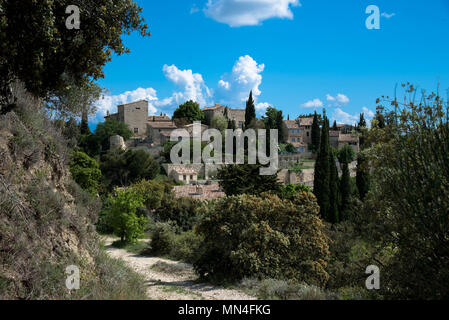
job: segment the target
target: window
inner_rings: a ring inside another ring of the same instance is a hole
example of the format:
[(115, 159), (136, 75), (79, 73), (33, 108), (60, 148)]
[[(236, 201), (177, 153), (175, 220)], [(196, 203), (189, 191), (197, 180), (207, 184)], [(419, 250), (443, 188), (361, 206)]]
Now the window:
[(183, 180), (186, 180), (187, 178), (187, 176), (185, 175), (183, 175)]
[(134, 132), (135, 134), (138, 133), (138, 128), (134, 128)]
[(243, 128), (243, 122), (239, 122), (238, 126), (239, 128)]
[(193, 180), (193, 175), (190, 175), (190, 179)]
[(300, 129), (296, 129), (298, 130), (295, 132), (300, 133)]
[(307, 137), (309, 137), (309, 132), (307, 132)]
[(290, 130), (293, 135), (295, 132), (295, 130), (291, 129), (293, 130)]

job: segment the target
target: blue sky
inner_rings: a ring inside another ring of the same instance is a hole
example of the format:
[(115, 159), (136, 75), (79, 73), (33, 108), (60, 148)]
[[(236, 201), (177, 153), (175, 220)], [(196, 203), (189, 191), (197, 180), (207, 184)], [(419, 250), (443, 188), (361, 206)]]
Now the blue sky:
[[(449, 88), (449, 0), (410, 1), (400, 0), (164, 0), (139, 0), (139, 4), (152, 33), (152, 37), (142, 38), (137, 33), (123, 38), (132, 53), (114, 58), (105, 68), (106, 77), (98, 82), (110, 92), (99, 103), (99, 111), (93, 123), (101, 121), (107, 109), (114, 113), (117, 104), (144, 98), (149, 100), (151, 113), (163, 112), (171, 115), (177, 105), (188, 99), (194, 99), (203, 106), (221, 103), (234, 108), (243, 108), (245, 99), (252, 88), (255, 93), (259, 115), (269, 104), (279, 109), (291, 118), (325, 108), (330, 118), (339, 122), (353, 122), (363, 110), (368, 115), (375, 110), (375, 100), (382, 95), (392, 95), (396, 83), (410, 82), (430, 91), (435, 89), (439, 78), (442, 90)], [(382, 15), (379, 30), (368, 30), (364, 24), (368, 16), (365, 12), (368, 5), (377, 5)]]

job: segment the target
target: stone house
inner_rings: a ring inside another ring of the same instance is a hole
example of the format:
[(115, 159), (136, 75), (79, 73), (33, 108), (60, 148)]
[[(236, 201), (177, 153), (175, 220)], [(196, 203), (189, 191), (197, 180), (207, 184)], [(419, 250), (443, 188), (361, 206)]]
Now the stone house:
[(329, 133), (330, 145), (334, 148), (338, 149), (342, 148), (345, 144), (348, 144), (355, 151), (353, 152), (358, 152), (359, 150), (359, 138), (357, 135), (348, 133), (342, 133), (341, 131), (337, 130), (330, 130)]
[(308, 118), (298, 118), (294, 120), (285, 120), (284, 124), (286, 128), (287, 136), (287, 142), (293, 145), (297, 149), (298, 153), (308, 152), (308, 146), (312, 143), (311, 136), (311, 129), (313, 121), (313, 116)]
[(203, 109), (205, 117), (205, 121), (209, 126), (213, 118), (218, 115), (224, 116), (228, 120), (235, 121), (237, 128), (243, 128), (245, 121), (245, 113), (246, 113), (245, 109), (233, 109), (217, 104), (212, 107), (207, 107)]
[(142, 138), (146, 137), (147, 133), (148, 111), (148, 101), (144, 100), (141, 100), (130, 103), (117, 106), (118, 112), (113, 114), (106, 113), (105, 119), (111, 118), (124, 123), (128, 125), (129, 129), (133, 132), (133, 138)]
[(170, 177), (171, 177), (177, 182), (183, 182), (187, 184), (190, 184), (194, 182), (198, 181), (198, 170), (195, 169), (191, 167), (190, 168), (186, 167), (175, 167), (171, 170)]

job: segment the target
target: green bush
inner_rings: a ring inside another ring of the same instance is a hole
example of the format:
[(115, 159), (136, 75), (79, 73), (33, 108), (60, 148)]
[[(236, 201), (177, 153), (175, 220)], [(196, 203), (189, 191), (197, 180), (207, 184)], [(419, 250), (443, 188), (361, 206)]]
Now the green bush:
[(70, 171), (74, 180), (86, 191), (93, 195), (97, 195), (98, 191), (99, 182), (102, 176), (100, 171), (98, 162), (94, 159), (90, 157), (86, 154), (82, 152), (75, 152), (72, 156), (70, 164)]
[(157, 219), (164, 222), (169, 221), (175, 222), (178, 227), (183, 231), (187, 231), (192, 229), (199, 221), (201, 216), (200, 211), (201, 206), (202, 206), (200, 201), (192, 198), (175, 198), (171, 193), (168, 194), (162, 199), (160, 207), (156, 209), (155, 214)]
[(241, 195), (224, 198), (215, 203), (206, 213), (198, 228), (198, 232), (204, 237), (204, 244), (205, 252), (195, 264), (195, 268), (200, 275), (218, 281), (232, 281), (239, 280), (245, 277), (288, 279), (299, 282), (304, 282), (310, 285), (324, 286), (329, 278), (325, 270), (329, 253), (328, 248), (328, 239), (323, 232), (323, 225), (318, 215), (319, 209), (314, 194), (303, 192), (296, 195), (293, 201), (281, 200), (278, 196), (271, 194), (264, 194), (260, 197), (248, 195)]
[(129, 188), (124, 190), (116, 190), (116, 196), (110, 195), (106, 201), (105, 206), (105, 213), (106, 224), (111, 227), (116, 235), (120, 237), (122, 242), (135, 243), (137, 239), (143, 236), (148, 222), (147, 217), (137, 214), (138, 208), (144, 206), (144, 198), (132, 188)]
[(177, 230), (179, 230), (173, 222), (159, 222), (152, 228), (151, 235), (151, 240), (150, 249), (145, 253), (156, 255), (165, 256), (169, 258), (190, 263), (196, 262), (202, 252), (202, 237), (194, 231), (192, 230), (186, 232), (176, 233)]

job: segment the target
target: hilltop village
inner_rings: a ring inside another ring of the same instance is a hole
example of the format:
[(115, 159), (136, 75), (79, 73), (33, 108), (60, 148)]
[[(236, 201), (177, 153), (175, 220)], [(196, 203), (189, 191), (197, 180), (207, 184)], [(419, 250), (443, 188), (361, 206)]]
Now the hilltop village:
[[(134, 135), (125, 142), (121, 136), (114, 136), (110, 138), (110, 148), (133, 149), (144, 150), (160, 161), (167, 175), (181, 185), (173, 187), (176, 196), (183, 197), (188, 196), (200, 199), (214, 199), (225, 195), (214, 179), (214, 175), (221, 165), (207, 164), (172, 164), (164, 158), (160, 157), (165, 145), (170, 144), (170, 136), (175, 129), (185, 129), (189, 134), (188, 138), (193, 138), (193, 124), (183, 119), (170, 118), (167, 114), (153, 115), (148, 115), (148, 101), (144, 100), (137, 101), (117, 106), (118, 113), (107, 113), (104, 120), (113, 119), (127, 125)], [(291, 120), (282, 120), (283, 141), (280, 140), (278, 180), (284, 184), (295, 184), (300, 183), (313, 188), (314, 172), (314, 157), (312, 141), (312, 132), (313, 116), (307, 115)], [(244, 129), (246, 110), (230, 108), (219, 104), (201, 109), (205, 117), (201, 125), (201, 132), (215, 126), (214, 119), (223, 118), (229, 123), (229, 128)], [(355, 152), (359, 152), (359, 138), (355, 131), (355, 127), (351, 125), (334, 123), (329, 132), (330, 147), (339, 149), (348, 144)], [(350, 164), (351, 175), (355, 176), (355, 163)]]

